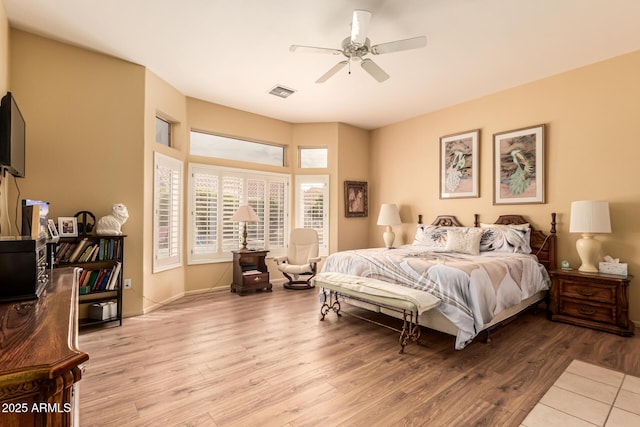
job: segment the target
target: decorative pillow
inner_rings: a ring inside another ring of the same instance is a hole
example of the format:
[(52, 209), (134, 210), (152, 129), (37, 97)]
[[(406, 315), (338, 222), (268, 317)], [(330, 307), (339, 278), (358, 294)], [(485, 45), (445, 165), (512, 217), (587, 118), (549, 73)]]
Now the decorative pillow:
[(447, 230), (452, 227), (448, 227), (418, 224), (413, 244), (428, 247), (444, 247), (447, 240)]
[(481, 229), (462, 227), (450, 228), (447, 233), (447, 237), (446, 250), (452, 252), (456, 252), (474, 255), (478, 255), (480, 251), (480, 241), (483, 234)]
[(480, 245), (480, 251), (491, 251), (507, 253), (519, 253), (528, 254), (532, 252), (530, 241), (531, 230), (529, 224), (508, 225), (494, 224), (481, 224), (482, 234)]

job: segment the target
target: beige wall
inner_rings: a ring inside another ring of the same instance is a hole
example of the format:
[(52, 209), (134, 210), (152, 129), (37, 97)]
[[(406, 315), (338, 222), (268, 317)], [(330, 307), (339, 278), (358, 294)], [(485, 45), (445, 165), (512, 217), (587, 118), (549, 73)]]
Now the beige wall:
[[(548, 232), (551, 212), (558, 212), (558, 238), (559, 260), (568, 259), (576, 268), (580, 264), (575, 247), (578, 235), (568, 233), (571, 202), (575, 200), (600, 199), (609, 201), (613, 234), (601, 236), (604, 252), (629, 263), (629, 272), (640, 276), (640, 194), (635, 177), (640, 150), (640, 83), (640, 51), (602, 62), (379, 129), (373, 132), (371, 158), (371, 207), (386, 202), (399, 203), (403, 226), (397, 227), (403, 244), (412, 241), (417, 214), (423, 214), (426, 223), (439, 214), (453, 214), (466, 225), (473, 225), (473, 213), (480, 213), (482, 222), (492, 222), (499, 214), (524, 213), (539, 228)], [(546, 204), (493, 206), (493, 149), (492, 138), (494, 133), (546, 123)], [(480, 156), (480, 197), (471, 199), (439, 200), (439, 137), (476, 128), (481, 129)], [(630, 318), (640, 321), (640, 279), (636, 279), (630, 286)], [(381, 245), (381, 231), (372, 218), (368, 225), (371, 233), (370, 245)]]
[(339, 236), (337, 250), (341, 251), (368, 247), (369, 239), (369, 225), (370, 221), (376, 222), (377, 218), (379, 207), (369, 202), (368, 211), (368, 217), (345, 217), (345, 202), (344, 181), (362, 181), (369, 182), (369, 148), (370, 132), (344, 124), (339, 125), (339, 139), (340, 143), (337, 151), (338, 163), (336, 184), (338, 188), (338, 207), (332, 211), (336, 214), (336, 232)]
[[(144, 209), (143, 238), (141, 247), (136, 250), (142, 253), (143, 267), (142, 296), (142, 311), (147, 312), (183, 295), (185, 291), (185, 268), (181, 267), (159, 272), (153, 274), (153, 225), (154, 211), (153, 206), (154, 184), (154, 156), (156, 152), (179, 160), (183, 162), (183, 180), (187, 179), (185, 158), (188, 146), (188, 134), (186, 97), (149, 70), (146, 70), (145, 76), (144, 149)], [(155, 119), (157, 115), (172, 123), (172, 147), (167, 147), (155, 142)], [(186, 252), (183, 250), (182, 258), (186, 266)], [(125, 297), (137, 292), (125, 291)], [(186, 194), (182, 204), (186, 207)]]
[[(128, 236), (125, 245), (124, 276), (132, 279), (133, 287), (124, 298), (124, 314), (139, 313), (142, 290), (142, 246), (144, 178), (143, 172), (144, 110), (144, 68), (130, 63), (16, 30), (11, 30), (10, 69), (11, 87), (27, 123), (26, 179), (19, 179), (20, 197), (51, 201), (50, 217), (71, 216), (82, 210), (92, 211), (97, 219), (111, 212), (112, 204), (122, 202), (128, 207), (130, 218), (122, 229)], [(17, 194), (10, 194), (9, 212), (14, 212)]]

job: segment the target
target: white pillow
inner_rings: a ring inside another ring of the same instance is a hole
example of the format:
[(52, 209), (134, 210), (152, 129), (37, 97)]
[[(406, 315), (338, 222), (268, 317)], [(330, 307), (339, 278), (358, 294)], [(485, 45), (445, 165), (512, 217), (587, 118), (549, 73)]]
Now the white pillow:
[(532, 251), (530, 244), (531, 229), (528, 224), (509, 225), (493, 224), (481, 224), (482, 236), (480, 247), (480, 251), (492, 251), (506, 253), (517, 253), (530, 254)]
[(413, 244), (426, 247), (443, 247), (446, 245), (447, 235), (447, 230), (451, 227), (436, 226), (430, 225), (418, 224)]
[(468, 228), (465, 227), (461, 228), (450, 228), (447, 233), (447, 237), (446, 250), (452, 252), (456, 252), (474, 255), (478, 255), (480, 251), (480, 241), (483, 234), (481, 229)]

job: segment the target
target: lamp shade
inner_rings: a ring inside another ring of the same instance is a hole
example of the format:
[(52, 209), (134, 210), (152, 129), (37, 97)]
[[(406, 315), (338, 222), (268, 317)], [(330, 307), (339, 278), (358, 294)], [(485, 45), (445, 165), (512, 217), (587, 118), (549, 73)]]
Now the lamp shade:
[(231, 221), (242, 222), (252, 222), (259, 221), (258, 217), (254, 210), (248, 205), (241, 205), (231, 218)]
[(607, 201), (596, 201), (587, 200), (583, 201), (574, 201), (571, 206), (570, 227), (570, 232), (575, 233), (611, 233), (611, 228), (609, 210), (609, 205)]
[(395, 204), (382, 204), (380, 210), (377, 222), (378, 225), (386, 225), (384, 226), (392, 225), (396, 225), (401, 224), (401, 221), (397, 205)]

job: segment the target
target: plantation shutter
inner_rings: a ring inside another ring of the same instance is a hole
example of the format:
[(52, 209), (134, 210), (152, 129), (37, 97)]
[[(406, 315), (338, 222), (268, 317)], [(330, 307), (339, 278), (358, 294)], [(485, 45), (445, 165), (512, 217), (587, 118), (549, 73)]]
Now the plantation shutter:
[(319, 241), (320, 255), (328, 255), (328, 217), (329, 213), (328, 176), (324, 175), (301, 175), (296, 177), (297, 197), (297, 204), (296, 227), (303, 228), (311, 228), (317, 230)]
[(247, 223), (248, 239), (251, 243), (251, 247), (265, 247), (265, 218), (266, 214), (265, 209), (265, 203), (266, 183), (264, 180), (252, 179), (247, 179), (247, 203), (256, 213), (259, 219), (258, 222)]
[(233, 250), (238, 250), (240, 246), (241, 238), (240, 224), (230, 220), (230, 219), (242, 203), (244, 183), (244, 179), (236, 176), (222, 176), (222, 199), (219, 204), (219, 208), (222, 213), (222, 252), (229, 252)]
[(194, 258), (207, 257), (218, 252), (218, 226), (219, 176), (194, 168), (191, 175), (192, 179), (192, 184), (191, 188), (192, 194), (192, 227), (190, 232), (191, 244), (191, 253)]
[(269, 219), (268, 229), (269, 235), (269, 248), (273, 251), (277, 249), (281, 249), (283, 253), (286, 248), (288, 231), (286, 218), (287, 186), (285, 182), (281, 181), (273, 182), (269, 182), (269, 207), (268, 211)]
[(182, 185), (182, 163), (178, 160), (155, 152), (154, 194), (154, 271), (161, 271), (181, 265), (180, 252), (180, 237)]

